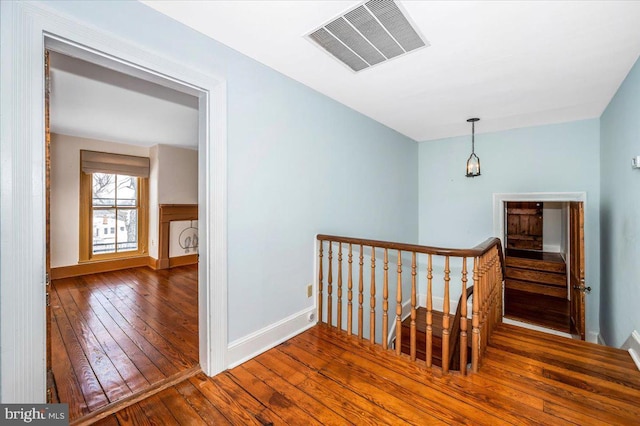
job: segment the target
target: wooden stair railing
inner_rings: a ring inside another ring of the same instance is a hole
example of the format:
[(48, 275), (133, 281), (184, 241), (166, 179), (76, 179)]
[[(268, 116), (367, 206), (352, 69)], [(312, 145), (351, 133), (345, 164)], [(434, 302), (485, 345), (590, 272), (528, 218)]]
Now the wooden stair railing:
[[(485, 349), (496, 324), (502, 321), (502, 291), (504, 272), (503, 254), (500, 239), (491, 238), (471, 249), (452, 249), (318, 234), (318, 320), (365, 340), (365, 332), (371, 344), (381, 344), (384, 349), (388, 349), (389, 325), (389, 291), (395, 291), (395, 315), (392, 319), (396, 337), (394, 352), (401, 356), (403, 344), (402, 324), (403, 305), (409, 305), (409, 335), (408, 356), (416, 361), (417, 345), (416, 341), (418, 304), (417, 281), (419, 276), (426, 278), (425, 313), (424, 323), (425, 335), (424, 352), (427, 367), (433, 367), (433, 340), (439, 338), (443, 341), (440, 350), (441, 368), (445, 373), (454, 368), (459, 368), (462, 375), (467, 374), (468, 344), (470, 338), (472, 371), (477, 373)], [(460, 266), (460, 300), (455, 316), (450, 314), (451, 259)], [(389, 278), (389, 253), (397, 257), (396, 280)], [(434, 287), (442, 295), (442, 311), (434, 310)], [(472, 296), (471, 336), (469, 330), (466, 299)], [(438, 327), (433, 318), (441, 312), (441, 336), (433, 333)], [(410, 257), (410, 274), (402, 274), (407, 269), (403, 256)], [(346, 277), (343, 269), (344, 249), (348, 263)], [(365, 257), (370, 263), (370, 274), (365, 273)], [(346, 279), (347, 303), (342, 302)], [(369, 321), (365, 323), (365, 310), (369, 311)], [(357, 263), (354, 282), (354, 255)], [(441, 272), (437, 266), (440, 261), (443, 265)], [(466, 286), (470, 278), (473, 286)], [(382, 263), (382, 272), (376, 265)], [(354, 301), (354, 288), (358, 296)], [(382, 313), (375, 308), (381, 305)], [(467, 268), (471, 259), (471, 271)], [(421, 267), (419, 261), (423, 261), (425, 267)], [(354, 330), (354, 320), (358, 326)], [(337, 286), (334, 295), (334, 282)], [(368, 296), (368, 307), (365, 301)]]
[[(466, 359), (468, 363), (470, 359), (469, 345), (470, 341), (465, 335), (465, 342), (461, 343), (460, 329), (463, 295), (461, 295), (457, 307), (456, 313), (451, 322), (449, 350), (449, 368), (452, 370), (460, 370), (460, 361)], [(432, 313), (433, 320), (432, 351), (432, 365), (442, 367), (442, 360), (440, 356), (442, 349), (442, 312), (433, 310)], [(420, 360), (426, 361), (426, 354), (424, 348), (424, 343), (426, 340), (425, 317), (426, 315), (425, 308), (420, 307), (417, 311), (416, 322), (416, 358)], [(410, 318), (408, 317), (402, 321), (402, 345), (401, 352), (410, 356)], [(473, 293), (473, 285), (467, 289), (467, 296), (464, 303), (466, 303)], [(422, 343), (422, 349), (420, 349), (420, 343)], [(464, 353), (459, 352), (464, 349)]]

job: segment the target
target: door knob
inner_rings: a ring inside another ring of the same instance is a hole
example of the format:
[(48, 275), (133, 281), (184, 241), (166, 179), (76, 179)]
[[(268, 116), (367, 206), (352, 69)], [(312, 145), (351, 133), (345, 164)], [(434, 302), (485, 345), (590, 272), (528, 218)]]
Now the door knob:
[(591, 292), (591, 288), (590, 286), (580, 285), (576, 285), (572, 287), (575, 288), (573, 289), (584, 292), (589, 293)]

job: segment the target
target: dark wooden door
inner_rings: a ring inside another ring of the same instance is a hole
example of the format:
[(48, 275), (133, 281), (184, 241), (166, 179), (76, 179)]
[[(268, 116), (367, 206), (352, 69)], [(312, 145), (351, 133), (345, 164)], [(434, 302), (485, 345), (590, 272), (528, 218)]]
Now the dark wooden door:
[(507, 227), (507, 248), (512, 249), (535, 250), (542, 250), (543, 246), (543, 203), (539, 202), (508, 202), (506, 207)]
[(46, 286), (46, 358), (47, 380), (47, 402), (51, 403), (58, 402), (57, 393), (52, 368), (51, 337), (51, 319), (50, 296), (51, 289), (50, 282), (51, 273), (50, 252), (50, 209), (51, 169), (50, 104), (50, 64), (49, 51), (45, 51), (44, 66), (45, 64), (45, 97), (44, 101), (45, 123), (45, 217), (46, 228), (45, 230), (46, 244), (45, 250)]
[(570, 312), (572, 333), (579, 335), (582, 340), (585, 340), (585, 293), (591, 289), (585, 285), (584, 232), (584, 207), (582, 202), (570, 202), (570, 221), (569, 225), (570, 241), (570, 254), (569, 258), (570, 276), (570, 295), (571, 303)]

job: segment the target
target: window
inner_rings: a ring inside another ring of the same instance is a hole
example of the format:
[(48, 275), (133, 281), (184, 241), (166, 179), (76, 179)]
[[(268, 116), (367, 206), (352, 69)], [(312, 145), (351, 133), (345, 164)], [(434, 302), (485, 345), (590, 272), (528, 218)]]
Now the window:
[(132, 174), (126, 172), (132, 172), (120, 163), (139, 159), (148, 160), (141, 157), (124, 156), (88, 151), (81, 151), (80, 204), (81, 208), (80, 243), (80, 261), (87, 261), (141, 255), (147, 253), (147, 209), (148, 167), (146, 174), (134, 169)]

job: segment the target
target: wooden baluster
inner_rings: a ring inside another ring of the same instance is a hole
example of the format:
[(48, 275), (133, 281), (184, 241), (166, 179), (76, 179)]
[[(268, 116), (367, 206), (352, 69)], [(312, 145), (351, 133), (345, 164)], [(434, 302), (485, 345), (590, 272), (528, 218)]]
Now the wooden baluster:
[(504, 278), (502, 272), (502, 267), (499, 249), (497, 246), (493, 249), (495, 250), (495, 254), (497, 261), (496, 270), (497, 268), (497, 280), (498, 280), (497, 284), (498, 290), (497, 288), (498, 295), (497, 293), (498, 305), (498, 322), (501, 323), (503, 322), (502, 318), (503, 306), (503, 296), (502, 298), (503, 290), (503, 282)]
[(352, 245), (353, 244), (349, 243), (348, 266), (348, 298), (347, 321), (348, 321), (347, 330), (348, 335), (352, 335), (352, 326), (353, 318), (352, 305), (353, 293), (352, 289), (353, 285), (352, 268), (353, 258), (352, 251)]
[(447, 373), (449, 369), (449, 362), (450, 326), (450, 297), (449, 293), (450, 275), (450, 260), (449, 256), (445, 256), (444, 277), (444, 296), (443, 307), (442, 330), (442, 369), (444, 373)]
[(484, 292), (485, 307), (483, 311), (484, 313), (484, 318), (483, 325), (481, 329), (481, 334), (483, 338), (481, 345), (481, 352), (480, 357), (481, 359), (488, 342), (488, 338), (490, 314), (490, 301), (491, 303), (490, 295), (490, 275), (491, 267), (488, 254), (484, 254), (485, 262), (484, 283), (485, 287)]
[(461, 280), (462, 284), (462, 289), (460, 303), (462, 303), (460, 311), (460, 341), (459, 345), (460, 349), (460, 373), (465, 376), (467, 372), (468, 343), (467, 336), (467, 284), (468, 280), (467, 275), (468, 275), (467, 266), (467, 259), (465, 256), (462, 260), (462, 276)]
[(402, 252), (398, 249), (397, 272), (397, 276), (396, 315), (396, 354), (401, 355), (402, 334)]
[(332, 281), (332, 243), (333, 242), (329, 241), (328, 258), (328, 268), (327, 299), (327, 323), (331, 328), (333, 319), (332, 316), (332, 288), (333, 290)]
[(481, 271), (481, 287), (483, 288), (481, 303), (482, 301), (481, 310), (480, 335), (481, 337), (479, 357), (479, 360), (481, 360), (486, 344), (487, 327), (489, 294), (488, 289), (488, 265), (487, 258), (486, 254), (482, 256)]
[(388, 349), (388, 342), (387, 344), (388, 336), (388, 250), (386, 247), (384, 250), (384, 261), (383, 292), (383, 323), (382, 327), (383, 337), (382, 345), (384, 350)]
[(416, 308), (417, 302), (416, 291), (417, 293), (416, 282), (417, 273), (416, 268), (416, 252), (412, 252), (412, 270), (411, 299), (411, 306), (410, 339), (410, 357), (413, 362), (416, 358), (416, 318), (417, 312)]
[(323, 242), (321, 239), (319, 242), (319, 261), (318, 284), (318, 301), (317, 299), (318, 307), (318, 314), (319, 322), (323, 322)]
[(358, 312), (358, 336), (361, 340), (363, 337), (363, 277), (363, 271), (364, 259), (363, 250), (363, 246), (361, 243), (360, 247), (359, 260), (359, 292), (358, 299), (359, 303)]
[(502, 323), (502, 296), (503, 292), (502, 283), (503, 285), (502, 266), (500, 257), (497, 246), (495, 249), (496, 263), (496, 281), (497, 279), (496, 287), (497, 295), (496, 295), (498, 302), (497, 323)]
[(481, 289), (479, 271), (479, 258), (474, 256), (473, 274), (474, 290), (472, 306), (472, 370), (474, 373), (478, 373), (479, 359), (480, 333), (479, 327), (480, 323), (479, 312), (480, 300), (482, 291)]
[(337, 301), (337, 328), (341, 330), (342, 328), (342, 244), (340, 241), (339, 245), (338, 258), (338, 280)]
[(432, 367), (432, 337), (433, 333), (432, 324), (433, 320), (432, 315), (432, 277), (433, 279), (432, 270), (432, 255), (428, 253), (427, 280), (427, 296), (426, 319), (426, 363), (427, 367)]
[(371, 269), (370, 292), (370, 343), (373, 344), (375, 343), (375, 307), (376, 303), (375, 296), (376, 292), (375, 283), (375, 247), (372, 246), (371, 259)]

